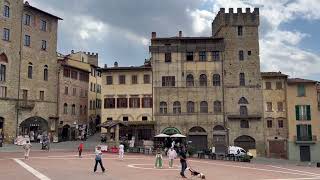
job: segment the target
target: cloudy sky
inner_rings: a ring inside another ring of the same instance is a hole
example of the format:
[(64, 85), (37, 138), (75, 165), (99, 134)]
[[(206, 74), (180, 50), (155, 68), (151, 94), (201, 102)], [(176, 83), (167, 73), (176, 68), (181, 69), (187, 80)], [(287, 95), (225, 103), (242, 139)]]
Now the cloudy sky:
[(320, 0), (29, 0), (30, 4), (63, 18), (59, 25), (58, 51), (65, 54), (70, 53), (71, 50), (80, 51), (98, 52), (101, 66), (105, 64), (111, 65), (114, 61), (118, 61), (120, 66), (141, 65), (149, 56), (148, 47), (152, 30), (156, 31), (158, 36), (176, 36), (179, 30), (183, 31), (183, 36), (211, 36), (211, 23), (220, 7), (231, 8), (245, 7), (259, 7), (261, 23), (260, 28), (260, 52), (262, 71), (280, 71), (294, 77), (300, 77), (320, 80), (320, 7)]

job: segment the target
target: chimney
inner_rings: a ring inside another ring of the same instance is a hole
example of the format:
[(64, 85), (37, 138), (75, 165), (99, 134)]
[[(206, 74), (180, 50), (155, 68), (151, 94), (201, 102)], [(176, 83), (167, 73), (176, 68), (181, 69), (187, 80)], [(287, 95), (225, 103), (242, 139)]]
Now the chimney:
[(116, 60), (114, 63), (114, 67), (118, 67), (118, 62)]
[(107, 64), (104, 64), (104, 68), (107, 68)]
[(156, 38), (156, 32), (152, 32), (152, 39)]
[(71, 54), (74, 54), (74, 50), (71, 50)]
[(181, 39), (182, 35), (182, 31), (179, 31), (179, 36)]

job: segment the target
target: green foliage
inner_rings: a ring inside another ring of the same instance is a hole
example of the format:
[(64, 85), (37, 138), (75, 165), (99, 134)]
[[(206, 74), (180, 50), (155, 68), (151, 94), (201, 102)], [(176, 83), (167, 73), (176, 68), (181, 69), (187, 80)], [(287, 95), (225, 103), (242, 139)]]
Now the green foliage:
[(190, 156), (194, 155), (196, 152), (196, 148), (191, 145), (188, 145), (187, 150), (187, 152), (189, 155)]

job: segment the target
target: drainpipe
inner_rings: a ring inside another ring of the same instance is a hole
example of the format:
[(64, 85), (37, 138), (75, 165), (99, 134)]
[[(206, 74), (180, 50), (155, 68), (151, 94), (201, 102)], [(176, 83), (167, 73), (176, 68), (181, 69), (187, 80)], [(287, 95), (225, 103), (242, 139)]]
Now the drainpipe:
[(16, 115), (16, 137), (18, 136), (19, 126), (19, 103), (20, 99), (21, 79), (21, 72), (22, 56), (22, 46), (23, 30), (23, 6), (25, 5), (22, 5), (21, 17), (20, 28), (20, 43), (19, 60), (18, 77), (18, 87), (17, 98)]
[(226, 152), (228, 152), (229, 142), (229, 127), (228, 129), (227, 124), (226, 117), (225, 112), (226, 114), (225, 109), (225, 92), (224, 75), (225, 75), (224, 72), (224, 59), (225, 57), (223, 53), (221, 56), (221, 63), (222, 73), (221, 71), (222, 77), (221, 79), (222, 83), (221, 81), (222, 87), (222, 97), (223, 107), (222, 105), (223, 119), (224, 126), (226, 129), (227, 134), (226, 140), (227, 138), (227, 143)]

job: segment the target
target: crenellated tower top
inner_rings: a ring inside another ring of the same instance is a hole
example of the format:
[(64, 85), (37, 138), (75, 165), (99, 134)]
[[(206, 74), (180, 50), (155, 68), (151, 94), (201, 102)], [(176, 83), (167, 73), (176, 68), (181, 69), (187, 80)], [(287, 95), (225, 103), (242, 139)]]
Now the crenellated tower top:
[(218, 13), (212, 23), (212, 36), (215, 37), (220, 28), (224, 26), (259, 26), (259, 8), (254, 8), (254, 12), (251, 12), (250, 8), (246, 8), (245, 12), (242, 12), (242, 8), (237, 8), (237, 12), (233, 13), (233, 8), (229, 8), (229, 12), (227, 13), (225, 12), (225, 8), (220, 8), (219, 12)]

